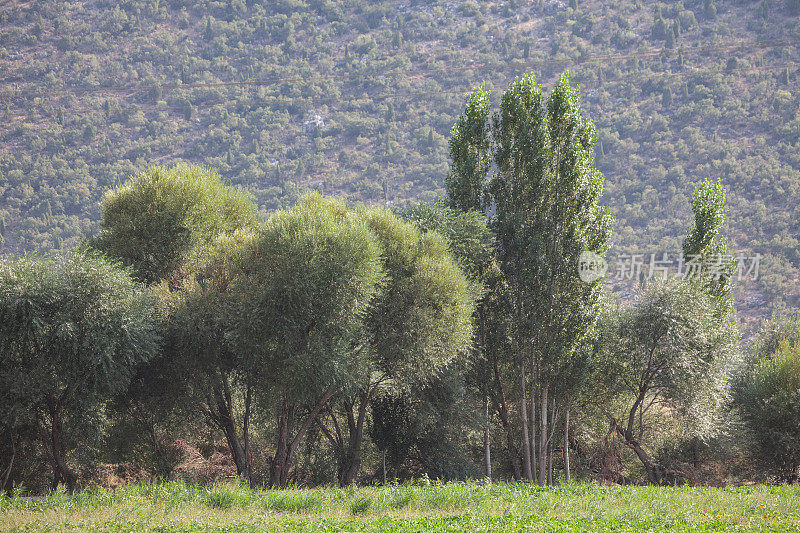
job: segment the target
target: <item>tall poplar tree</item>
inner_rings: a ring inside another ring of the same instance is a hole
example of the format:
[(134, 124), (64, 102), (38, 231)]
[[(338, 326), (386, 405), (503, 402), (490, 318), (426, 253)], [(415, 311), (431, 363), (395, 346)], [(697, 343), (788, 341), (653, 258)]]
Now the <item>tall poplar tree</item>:
[[(476, 198), (478, 190), (488, 192), (482, 204), (490, 208), (498, 241), (498, 256), (511, 293), (510, 303), (512, 348), (521, 369), (520, 405), (523, 439), (523, 469), (526, 477), (533, 478), (533, 458), (538, 455), (538, 481), (545, 483), (551, 459), (554, 415), (565, 410), (573, 378), (587, 362), (582, 346), (593, 334), (599, 313), (602, 280), (583, 281), (578, 275), (579, 260), (588, 253), (601, 260), (609, 245), (613, 216), (599, 204), (605, 179), (594, 166), (595, 127), (580, 107), (579, 88), (570, 86), (568, 74), (563, 75), (547, 100), (532, 74), (513, 81), (501, 98), (500, 109), (491, 120), (491, 142), (482, 142), (480, 122), (486, 115), (483, 104), (489, 98), (477, 89), (468, 99), (466, 111), (458, 120), (451, 143), (452, 166), (447, 189), (452, 205), (475, 208), (476, 202), (462, 198)], [(474, 163), (490, 153), (497, 170), (490, 176)], [(531, 386), (531, 414), (527, 416), (527, 385)], [(465, 145), (460, 151), (453, 148), (453, 142)]]

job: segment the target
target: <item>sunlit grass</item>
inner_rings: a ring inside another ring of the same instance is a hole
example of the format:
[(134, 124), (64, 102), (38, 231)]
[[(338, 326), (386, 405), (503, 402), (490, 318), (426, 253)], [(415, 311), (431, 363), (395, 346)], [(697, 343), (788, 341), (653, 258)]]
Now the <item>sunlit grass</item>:
[(448, 483), (423, 486), (408, 484), (353, 488), (286, 489), (278, 491), (251, 489), (246, 485), (233, 483), (207, 486), (175, 481), (131, 485), (115, 490), (101, 488), (83, 491), (70, 498), (62, 490), (35, 501), (20, 494), (0, 496), (0, 529), (22, 531), (216, 531), (350, 531), (514, 531), (518, 530), (577, 531), (800, 531), (800, 487), (742, 487), (720, 488), (671, 487), (608, 487), (586, 484), (575, 484), (544, 488), (527, 484)]

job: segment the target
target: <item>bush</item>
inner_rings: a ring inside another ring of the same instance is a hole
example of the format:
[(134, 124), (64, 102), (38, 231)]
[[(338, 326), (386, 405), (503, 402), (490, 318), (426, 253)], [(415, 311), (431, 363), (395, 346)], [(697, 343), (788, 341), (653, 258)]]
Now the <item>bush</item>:
[(735, 399), (743, 420), (752, 432), (754, 437), (754, 452), (757, 458), (782, 481), (793, 481), (797, 479), (800, 465), (800, 341), (785, 336), (771, 354), (762, 355), (740, 381), (735, 389)]

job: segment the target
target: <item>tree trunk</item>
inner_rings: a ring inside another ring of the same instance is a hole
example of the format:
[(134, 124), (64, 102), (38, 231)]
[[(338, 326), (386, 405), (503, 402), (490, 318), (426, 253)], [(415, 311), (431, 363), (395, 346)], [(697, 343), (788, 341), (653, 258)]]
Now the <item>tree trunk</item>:
[(486, 424), (484, 438), (485, 454), (486, 476), (490, 481), (492, 478), (491, 450), (490, 433), (490, 424), (489, 401), (488, 395), (485, 396), (485, 412)]
[(519, 481), (522, 476), (522, 472), (520, 454), (514, 443), (513, 428), (509, 416), (508, 406), (500, 376), (497, 358), (493, 356), (493, 371), (498, 394), (499, 396), (497, 411), (502, 425), (506, 433), (507, 445), (507, 449), (511, 465), (512, 475), (515, 480)]
[(360, 470), (361, 462), (361, 450), (363, 439), (363, 426), (370, 397), (371, 390), (368, 386), (368, 390), (361, 393), (359, 402), (358, 415), (354, 417), (352, 403), (346, 405), (349, 432), (348, 439), (348, 448), (344, 451), (344, 455), (340, 460), (340, 465), (338, 474), (340, 486), (347, 486), (353, 483)]
[(539, 462), (538, 483), (543, 486), (546, 482), (547, 466), (548, 416), (548, 385), (544, 384), (542, 388), (540, 402), (539, 456), (538, 458)]
[(254, 487), (252, 476), (252, 470), (249, 435), (249, 423), (251, 411), (252, 393), (251, 385), (248, 383), (246, 391), (245, 402), (245, 408), (243, 424), (243, 439), (244, 443), (243, 450), (246, 463), (247, 472), (246, 474), (250, 487)]
[(555, 428), (556, 413), (555, 410), (555, 399), (552, 403), (553, 407), (549, 418), (551, 426), (550, 433), (548, 437), (547, 480), (548, 485), (553, 485), (553, 454), (554, 442), (553, 435)]
[[(538, 410), (537, 397), (538, 394), (532, 384), (530, 396), (530, 434), (529, 436), (531, 455), (532, 482), (536, 480), (538, 476), (537, 471), (538, 466), (537, 457), (537, 446), (538, 446), (536, 438), (537, 434), (537, 414)], [(532, 382), (533, 384), (534, 376), (533, 371), (531, 374)]]
[(74, 493), (76, 488), (76, 478), (73, 472), (69, 468), (66, 461), (61, 425), (62, 401), (56, 401), (50, 392), (48, 404), (51, 418), (51, 430), (50, 434), (51, 448), (55, 470), (54, 473), (54, 488), (57, 487), (59, 480), (63, 481), (67, 486), (69, 493)]
[(216, 402), (216, 412), (210, 411), (213, 419), (224, 433), (228, 447), (237, 470), (237, 474), (244, 477), (248, 482), (252, 484), (250, 463), (248, 451), (249, 442), (248, 429), (250, 412), (250, 388), (248, 387), (245, 399), (246, 406), (243, 424), (243, 432), (244, 446), (239, 437), (233, 407), (233, 396), (226, 377), (222, 378), (222, 383), (214, 387), (213, 391)]
[(298, 407), (290, 403), (286, 391), (282, 395), (282, 403), (278, 423), (278, 439), (270, 470), (270, 487), (285, 487), (288, 483), (290, 471), (294, 455), (301, 442), (311, 425), (316, 421), (319, 414), (334, 394), (334, 387), (329, 387), (321, 396), (314, 407), (308, 414), (298, 428), (293, 438), (291, 436)]
[[(637, 413), (642, 416), (640, 409), (644, 402), (649, 388), (649, 381), (641, 384), (638, 391), (637, 397), (628, 414), (627, 427), (623, 430), (615, 419), (612, 420), (620, 436), (624, 439), (627, 446), (632, 449), (645, 467), (649, 483), (656, 485), (662, 484), (660, 474), (655, 464), (647, 453), (641, 446), (634, 434), (634, 430)], [(648, 369), (651, 367), (648, 363)]]
[(531, 452), (530, 443), (528, 439), (528, 421), (525, 377), (524, 364), (523, 366), (523, 371), (520, 373), (521, 411), (523, 445), (523, 467), (525, 479), (529, 481), (533, 479), (531, 464)]
[(650, 457), (647, 453), (629, 431), (623, 431), (618, 427), (618, 431), (625, 440), (627, 446), (633, 450), (642, 463), (645, 468), (649, 483), (655, 485), (661, 485), (661, 478), (658, 469)]
[(568, 405), (569, 401), (569, 397), (567, 396), (565, 412), (564, 429), (563, 454), (565, 480), (567, 484), (571, 482), (570, 464), (569, 441), (570, 410)]
[(290, 411), (286, 394), (283, 393), (277, 421), (278, 427), (278, 437), (277, 439), (275, 453), (271, 461), (270, 470), (269, 487), (278, 487), (281, 483), (281, 476), (287, 461), (288, 449), (289, 419)]
[(386, 449), (381, 450), (382, 462), (382, 481), (383, 485), (386, 485), (387, 481), (386, 457)]
[(7, 485), (10, 478), (14, 463), (16, 455), (16, 445), (15, 445), (13, 433), (9, 429), (9, 437), (11, 445), (12, 451), (9, 461), (8, 465), (5, 470), (2, 477), (2, 481), (0, 481), (0, 492), (4, 491)]

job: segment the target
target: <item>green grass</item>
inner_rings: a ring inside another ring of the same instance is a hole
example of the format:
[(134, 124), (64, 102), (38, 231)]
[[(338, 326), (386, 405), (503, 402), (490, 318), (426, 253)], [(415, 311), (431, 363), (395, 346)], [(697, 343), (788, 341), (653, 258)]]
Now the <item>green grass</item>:
[(0, 496), (0, 531), (143, 531), (166, 532), (222, 531), (390, 531), (394, 532), (517, 531), (574, 532), (685, 532), (800, 531), (800, 487), (739, 487), (735, 488), (655, 487), (610, 487), (576, 484), (545, 488), (523, 484), (449, 483), (430, 486), (394, 485), (382, 487), (299, 489), (262, 491), (235, 484), (206, 486), (177, 482), (132, 485), (115, 491), (107, 489), (86, 490), (70, 498), (60, 491), (34, 502), (19, 496)]

